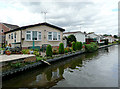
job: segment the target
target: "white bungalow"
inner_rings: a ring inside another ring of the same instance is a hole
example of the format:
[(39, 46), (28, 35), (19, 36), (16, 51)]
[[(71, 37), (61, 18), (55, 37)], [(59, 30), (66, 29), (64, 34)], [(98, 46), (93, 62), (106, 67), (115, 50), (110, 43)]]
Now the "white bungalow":
[(74, 35), (75, 36), (77, 41), (79, 42), (83, 42), (81, 43), (85, 42), (85, 36), (86, 34), (80, 31), (75, 31), (77, 32), (64, 32), (63, 35), (64, 36), (68, 37), (70, 35)]

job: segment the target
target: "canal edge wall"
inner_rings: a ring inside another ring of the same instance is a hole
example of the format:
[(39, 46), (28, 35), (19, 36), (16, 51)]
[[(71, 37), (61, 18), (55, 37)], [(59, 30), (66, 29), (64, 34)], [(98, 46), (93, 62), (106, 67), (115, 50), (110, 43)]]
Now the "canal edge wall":
[[(44, 64), (43, 62), (39, 61), (39, 62), (32, 64), (30, 64), (20, 68), (14, 69), (4, 72), (2, 72), (2, 78), (8, 77), (15, 74), (21, 73), (28, 70), (36, 67)], [(80, 51), (70, 54), (66, 54), (68, 55), (64, 54), (63, 56), (56, 58), (47, 60), (47, 62), (51, 63), (54, 62), (55, 62), (62, 59), (72, 57), (80, 54), (87, 53), (84, 51)], [(98, 50), (104, 48), (108, 47), (113, 46), (113, 44), (111, 45), (106, 45), (98, 48)]]

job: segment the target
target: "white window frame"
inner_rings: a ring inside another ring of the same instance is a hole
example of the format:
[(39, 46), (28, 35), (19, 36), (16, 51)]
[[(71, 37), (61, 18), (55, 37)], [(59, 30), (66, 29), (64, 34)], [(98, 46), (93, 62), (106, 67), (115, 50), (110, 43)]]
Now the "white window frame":
[[(52, 41), (53, 40), (53, 36), (53, 32), (51, 32), (52, 34), (49, 34), (49, 31), (48, 33), (48, 41)], [(49, 35), (52, 35), (52, 40), (49, 39)]]
[[(53, 33), (55, 32), (51, 32), (52, 34), (52, 40), (49, 40), (49, 33), (48, 31), (47, 38), (48, 36), (48, 41), (60, 41), (61, 40), (61, 36), (60, 32), (57, 32), (57, 36), (57, 40), (53, 40)], [(58, 39), (59, 37), (58, 36), (60, 35), (60, 39)]]
[[(62, 40), (61, 39), (61, 36), (59, 31), (57, 34), (58, 39), (57, 37), (58, 41)], [(59, 38), (60, 35), (60, 40)]]
[[(32, 37), (33, 38), (32, 32), (33, 33), (33, 31), (30, 31), (30, 33), (27, 33), (27, 30), (25, 35), (25, 39), (26, 41), (33, 41)], [(37, 31), (37, 40), (34, 40), (34, 41), (41, 41), (42, 40), (42, 34), (41, 31)], [(31, 39), (29, 40), (27, 39), (27, 34), (30, 34), (31, 35)], [(39, 39), (39, 32), (41, 33), (41, 39)], [(29, 31), (29, 30), (28, 30)]]
[[(58, 33), (57, 32), (53, 32), (53, 39), (51, 40), (56, 41), (58, 40)], [(57, 39), (55, 40), (54, 40), (54, 33), (56, 33), (57, 37), (56, 35)]]
[[(40, 41), (41, 41), (42, 37), (42, 35), (40, 31), (37, 31), (37, 40)], [(41, 39), (39, 39), (39, 34), (41, 34)]]
[[(27, 30), (25, 35), (26, 37), (25, 36), (26, 40), (27, 41), (32, 41), (32, 31), (29, 32), (31, 33), (27, 33)], [(27, 38), (27, 34), (30, 34), (31, 38), (30, 40), (28, 39)]]

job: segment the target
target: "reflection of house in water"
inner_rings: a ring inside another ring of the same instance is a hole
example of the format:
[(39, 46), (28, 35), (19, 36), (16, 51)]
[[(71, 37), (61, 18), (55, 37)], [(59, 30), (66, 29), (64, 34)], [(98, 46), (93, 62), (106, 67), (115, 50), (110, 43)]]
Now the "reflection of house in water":
[[(49, 87), (55, 85), (56, 85), (57, 82), (63, 79), (64, 79), (62, 75), (61, 77), (61, 73), (58, 73), (61, 72), (61, 68), (60, 71), (58, 70), (60, 69), (57, 69), (53, 71), (51, 70), (47, 70), (41, 74), (40, 74), (36, 76), (36, 80), (31, 83), (30, 85), (33, 86), (45, 87)], [(64, 74), (63, 70), (64, 72), (64, 67), (62, 70), (62, 74), (63, 72)]]

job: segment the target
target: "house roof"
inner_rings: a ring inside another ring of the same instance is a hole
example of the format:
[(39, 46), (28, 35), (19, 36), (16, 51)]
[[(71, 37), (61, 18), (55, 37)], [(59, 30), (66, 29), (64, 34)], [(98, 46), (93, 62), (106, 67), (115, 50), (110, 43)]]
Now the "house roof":
[(77, 32), (65, 32), (62, 34), (70, 34), (79, 33), (86, 34), (80, 31), (75, 31)]
[(12, 29), (20, 28), (19, 27), (18, 25), (14, 25), (6, 23), (1, 23), (3, 24), (9, 28)]
[(27, 28), (38, 26), (44, 25), (54, 28), (59, 29), (61, 31), (65, 31), (65, 29), (59, 27), (54, 25), (52, 25), (48, 23), (44, 22), (45, 23), (41, 23), (30, 25), (20, 27), (13, 30), (11, 30), (7, 32), (5, 32), (5, 34), (8, 33), (20, 30), (23, 30)]

